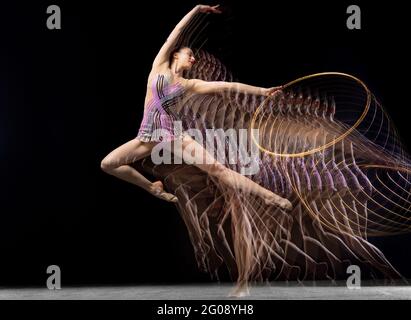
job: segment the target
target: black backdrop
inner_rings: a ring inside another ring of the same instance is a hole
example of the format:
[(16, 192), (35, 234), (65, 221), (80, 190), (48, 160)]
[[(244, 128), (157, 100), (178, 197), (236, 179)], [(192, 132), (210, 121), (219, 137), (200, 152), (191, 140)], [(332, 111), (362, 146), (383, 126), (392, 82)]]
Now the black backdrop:
[[(1, 165), (0, 194), (0, 285), (45, 285), (47, 265), (57, 264), (61, 267), (63, 284), (128, 284), (146, 282), (168, 282), (209, 281), (209, 276), (198, 272), (185, 227), (174, 205), (160, 201), (135, 187), (105, 174), (99, 168), (101, 159), (111, 150), (135, 136), (142, 116), (146, 81), (155, 54), (179, 19), (195, 5), (196, 1), (151, 1), (132, 5), (130, 1), (103, 2), (49, 1), (3, 1), (0, 5), (0, 156)], [(401, 1), (379, 3), (356, 1), (362, 11), (362, 30), (353, 31), (346, 28), (346, 9), (353, 1), (256, 1), (219, 1), (225, 11), (223, 15), (210, 17), (211, 23), (206, 32), (208, 40), (205, 48), (223, 60), (241, 82), (263, 86), (277, 85), (306, 74), (324, 71), (339, 71), (354, 74), (365, 81), (387, 109), (397, 126), (405, 144), (409, 145), (407, 110), (409, 106), (408, 79), (410, 50), (406, 43), (409, 38), (407, 12)], [(406, 277), (411, 277), (411, 259), (406, 253), (411, 242), (411, 235), (372, 239)], [(62, 10), (62, 29), (51, 31), (46, 28), (46, 7), (57, 3)]]

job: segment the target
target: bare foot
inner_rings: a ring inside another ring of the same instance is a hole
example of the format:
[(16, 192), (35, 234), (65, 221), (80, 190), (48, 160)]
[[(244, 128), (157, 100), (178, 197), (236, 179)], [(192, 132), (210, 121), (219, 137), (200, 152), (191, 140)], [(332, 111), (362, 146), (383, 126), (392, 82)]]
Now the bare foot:
[(166, 201), (171, 202), (178, 202), (178, 198), (177, 197), (170, 193), (165, 192), (164, 189), (163, 183), (160, 181), (156, 181), (155, 183), (154, 181), (150, 187), (150, 193), (159, 198)]
[(265, 199), (265, 200), (266, 205), (276, 205), (285, 210), (289, 210), (288, 211), (292, 210), (293, 207), (290, 201), (286, 199), (279, 196), (272, 192), (270, 192), (270, 193)]
[(229, 294), (228, 297), (242, 297), (249, 296), (250, 294), (249, 289), (247, 285), (236, 285)]

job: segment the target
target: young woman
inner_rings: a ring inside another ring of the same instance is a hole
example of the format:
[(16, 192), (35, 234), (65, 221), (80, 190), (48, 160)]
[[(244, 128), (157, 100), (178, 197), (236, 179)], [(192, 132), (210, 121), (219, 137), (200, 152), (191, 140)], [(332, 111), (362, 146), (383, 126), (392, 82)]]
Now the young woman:
[[(270, 278), (290, 280), (309, 279), (334, 279), (346, 276), (346, 262), (366, 268), (372, 276), (379, 274), (390, 279), (402, 278), (379, 250), (365, 239), (368, 235), (394, 234), (403, 228), (409, 232), (409, 219), (405, 214), (400, 221), (398, 213), (409, 206), (409, 194), (396, 198), (408, 189), (402, 185), (408, 183), (409, 165), (408, 155), (397, 144), (397, 137), (392, 132), (392, 123), (387, 119), (372, 121), (376, 131), (367, 125), (362, 134), (351, 135), (331, 148), (314, 153), (308, 157), (272, 157), (266, 152), (259, 160), (260, 174), (252, 177), (254, 181), (228, 168), (187, 134), (172, 130), (174, 122), (180, 120), (176, 109), (182, 105), (184, 112), (196, 114), (199, 109), (206, 117), (193, 120), (193, 127), (207, 127), (213, 121), (224, 127), (239, 125), (246, 127), (251, 123), (249, 110), (257, 109), (259, 98), (276, 94), (283, 89), (287, 92), (279, 99), (272, 99), (273, 117), (261, 117), (260, 131), (267, 146), (272, 142), (292, 148), (318, 148), (318, 141), (335, 141), (335, 133), (346, 131), (347, 124), (334, 118), (335, 106), (333, 99), (313, 97), (310, 92), (296, 96), (290, 89), (290, 82), (283, 87), (261, 88), (234, 82), (185, 79), (182, 74), (190, 74), (186, 78), (231, 79), (217, 76), (222, 67), (205, 57), (194, 69), (195, 59), (191, 48), (178, 46), (179, 38), (185, 36), (183, 32), (197, 13), (220, 13), (218, 6), (198, 5), (185, 16), (172, 32), (155, 59), (149, 76), (143, 120), (137, 137), (111, 152), (101, 163), (102, 169), (108, 173), (139, 186), (161, 199), (178, 203), (177, 207), (186, 223), (199, 267), (215, 276), (220, 265), (225, 264), (232, 279), (238, 282), (231, 295), (239, 296), (248, 295), (248, 283)], [(154, 166), (151, 172), (167, 183), (168, 187), (179, 195), (179, 199), (165, 191), (161, 181), (151, 182), (129, 164), (149, 155), (160, 141), (169, 141), (183, 148), (177, 150), (186, 164), (194, 164), (200, 170), (184, 164), (159, 173), (165, 166)], [(364, 88), (367, 97), (372, 97), (365, 85), (357, 78), (359, 91), (331, 90), (336, 94), (341, 91), (339, 108), (344, 107), (344, 101), (349, 101), (349, 107), (363, 104)], [(251, 95), (254, 102), (242, 98), (246, 95), (239, 95), (241, 103), (226, 99), (226, 95), (207, 94), (237, 91)], [(390, 190), (383, 182), (392, 181), (392, 173), (403, 167), (395, 184), (398, 188)], [(380, 171), (368, 172), (367, 167), (387, 169), (387, 180), (380, 180)], [(372, 100), (378, 114), (385, 114), (378, 102)], [(293, 200), (293, 208), (290, 202), (269, 190)], [(316, 74), (295, 81), (322, 75)], [(215, 98), (211, 104), (203, 102)], [(242, 109), (244, 100), (248, 108)], [(290, 213), (282, 209), (293, 209)], [(385, 144), (376, 145), (379, 140)], [(399, 198), (405, 201), (401, 206)], [(327, 92), (325, 85), (321, 91)], [(386, 201), (392, 198), (399, 201)], [(197, 171), (198, 176), (191, 176)]]
[(219, 162), (196, 141), (186, 134), (174, 136), (173, 123), (179, 119), (169, 110), (180, 96), (194, 94), (204, 94), (236, 90), (250, 94), (267, 96), (272, 95), (279, 91), (280, 87), (262, 88), (234, 82), (214, 81), (205, 81), (197, 79), (183, 79), (183, 72), (190, 69), (195, 62), (193, 51), (187, 47), (176, 48), (177, 41), (183, 30), (197, 13), (221, 13), (217, 6), (197, 5), (179, 22), (166, 41), (155, 58), (149, 75), (145, 102), (144, 115), (137, 137), (125, 143), (107, 155), (101, 162), (101, 168), (107, 173), (134, 184), (142, 188), (161, 199), (172, 202), (178, 202), (177, 197), (165, 191), (161, 181), (151, 182), (129, 164), (148, 156), (154, 147), (162, 141), (173, 141), (181, 138), (183, 160), (187, 162), (185, 150), (191, 150), (190, 154), (194, 154), (195, 159), (190, 158), (199, 169), (217, 178), (226, 185), (234, 188), (261, 197), (268, 204), (276, 205), (285, 210), (292, 210), (292, 205), (288, 200), (279, 196), (271, 191), (262, 187), (250, 179), (228, 168)]

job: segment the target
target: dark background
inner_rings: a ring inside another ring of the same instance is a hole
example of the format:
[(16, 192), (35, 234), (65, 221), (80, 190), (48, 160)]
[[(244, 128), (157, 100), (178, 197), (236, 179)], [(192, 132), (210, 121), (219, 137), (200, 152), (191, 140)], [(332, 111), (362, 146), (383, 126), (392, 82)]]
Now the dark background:
[[(186, 229), (175, 207), (171, 204), (160, 201), (136, 187), (105, 174), (100, 169), (100, 161), (112, 149), (136, 136), (142, 115), (147, 76), (153, 59), (174, 26), (197, 2), (193, 1), (153, 1), (132, 5), (130, 1), (102, 2), (53, 1), (10, 1), (0, 3), (0, 159), (1, 163), (0, 196), (0, 285), (45, 285), (47, 265), (57, 264), (61, 267), (63, 284), (117, 284), (209, 281), (209, 276), (198, 272)], [(410, 55), (407, 11), (403, 2), (323, 1), (296, 2), (292, 1), (219, 1), (226, 13), (210, 17), (205, 49), (219, 57), (241, 82), (267, 87), (280, 84), (306, 74), (325, 71), (339, 71), (353, 74), (365, 81), (389, 112), (405, 144), (409, 146), (408, 126)], [(406, 254), (411, 243), (411, 235), (372, 239), (406, 278), (411, 278), (411, 258)], [(362, 30), (347, 30), (346, 25), (346, 8), (351, 4), (360, 5), (362, 12)], [(46, 7), (58, 3), (62, 11), (62, 30), (47, 30), (46, 25)]]

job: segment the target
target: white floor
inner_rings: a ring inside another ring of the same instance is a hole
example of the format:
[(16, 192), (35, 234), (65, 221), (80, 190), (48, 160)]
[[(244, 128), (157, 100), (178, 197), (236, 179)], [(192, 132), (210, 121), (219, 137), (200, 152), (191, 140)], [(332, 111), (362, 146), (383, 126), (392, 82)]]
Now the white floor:
[[(96, 299), (101, 300), (166, 300), (170, 299), (177, 300), (181, 299), (186, 300), (215, 300), (234, 299), (227, 297), (232, 285), (218, 284), (206, 285), (202, 284), (198, 285), (152, 285), (109, 287), (64, 287), (60, 290), (49, 290), (46, 288), (20, 288), (16, 289), (4, 288), (0, 288), (0, 300), (22, 300), (26, 299), (37, 300), (92, 300)], [(273, 299), (316, 299), (327, 300), (331, 299), (356, 300), (375, 299), (380, 300), (403, 299), (411, 300), (411, 286), (363, 286), (359, 289), (349, 289), (344, 286), (324, 286), (311, 284), (302, 286), (303, 285), (288, 284), (277, 282), (271, 285), (252, 287), (250, 290), (250, 296), (240, 299), (256, 299), (260, 300)]]

